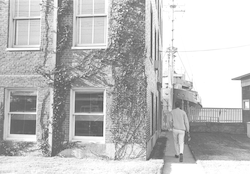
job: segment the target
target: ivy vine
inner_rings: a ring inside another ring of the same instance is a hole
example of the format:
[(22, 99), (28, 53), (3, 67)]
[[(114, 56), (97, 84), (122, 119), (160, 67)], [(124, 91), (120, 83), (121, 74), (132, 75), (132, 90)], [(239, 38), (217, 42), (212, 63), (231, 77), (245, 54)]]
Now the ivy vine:
[[(36, 71), (47, 79), (48, 84), (53, 87), (53, 100), (52, 139), (51, 156), (57, 155), (64, 148), (65, 134), (63, 127), (66, 116), (65, 106), (69, 91), (77, 80), (81, 80), (90, 81), (95, 84), (102, 84), (112, 89), (112, 111), (110, 116), (112, 121), (112, 126), (111, 130), (112, 136), (112, 140), (115, 145), (115, 158), (117, 160), (129, 157), (140, 157), (145, 155), (146, 147), (146, 110), (147, 106), (146, 97), (147, 79), (145, 73), (144, 61), (146, 56), (145, 51), (145, 0), (112, 0), (111, 17), (109, 23), (109, 47), (105, 50), (99, 50), (79, 51), (73, 55), (76, 62), (73, 66), (65, 63), (60, 59), (69, 48), (70, 42), (69, 38), (72, 38), (72, 26), (66, 23), (69, 16), (69, 12), (72, 8), (72, 1), (68, 0), (58, 1), (58, 21), (56, 57), (56, 65), (54, 69), (49, 69), (46, 65), (49, 54), (49, 46), (46, 44), (43, 64), (38, 66)], [(110, 67), (114, 82), (107, 81), (105, 68)], [(52, 32), (49, 26), (48, 17), (45, 16), (47, 32)], [(51, 0), (47, 0), (46, 7), (52, 5)], [(46, 13), (50, 13), (52, 8), (44, 8)], [(49, 35), (45, 34), (45, 42), (49, 42)], [(42, 138), (46, 139), (46, 135)], [(44, 148), (48, 148), (47, 144)], [(140, 150), (136, 150), (138, 146)]]
[[(140, 157), (145, 155), (146, 147), (146, 107), (147, 109), (146, 94), (147, 82), (144, 64), (146, 55), (145, 54), (145, 1), (141, 0), (136, 0), (116, 1), (114, 0), (112, 6), (112, 19), (113, 24), (111, 28), (113, 29), (111, 39), (113, 41), (110, 48), (113, 55), (120, 55), (115, 58), (115, 65), (113, 69), (113, 77), (115, 80), (113, 95), (114, 97), (112, 105), (113, 108), (111, 117), (114, 128), (111, 130), (113, 137), (113, 141), (115, 145), (115, 159), (120, 159), (134, 157)], [(139, 146), (140, 150), (135, 149), (135, 146)]]

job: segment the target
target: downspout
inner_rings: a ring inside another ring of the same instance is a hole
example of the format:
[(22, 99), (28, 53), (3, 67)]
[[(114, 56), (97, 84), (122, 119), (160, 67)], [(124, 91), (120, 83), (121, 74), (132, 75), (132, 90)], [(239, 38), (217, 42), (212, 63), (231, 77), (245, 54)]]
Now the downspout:
[[(53, 13), (53, 29), (52, 33), (53, 37), (53, 41), (52, 48), (53, 46), (52, 59), (52, 63), (55, 69), (56, 63), (56, 59), (57, 41), (57, 25), (58, 5), (58, 0), (54, 0)], [(54, 95), (54, 89), (52, 86), (50, 89), (50, 112), (49, 123), (50, 121), (49, 128), (49, 139), (50, 151), (52, 151), (52, 144), (53, 130), (52, 126), (53, 118), (53, 113)]]

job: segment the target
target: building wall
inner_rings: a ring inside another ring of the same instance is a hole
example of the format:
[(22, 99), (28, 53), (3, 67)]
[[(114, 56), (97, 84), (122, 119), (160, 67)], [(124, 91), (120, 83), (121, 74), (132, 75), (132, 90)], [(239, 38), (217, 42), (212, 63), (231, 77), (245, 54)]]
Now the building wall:
[[(250, 86), (243, 86), (242, 89), (242, 101), (245, 100), (250, 100)], [(250, 110), (245, 110), (243, 109), (242, 111), (243, 123), (250, 122)]]
[[(38, 94), (37, 99), (37, 118), (36, 122), (37, 128), (37, 140), (41, 139), (41, 126), (40, 121), (46, 121), (42, 118), (45, 114), (49, 116), (50, 110), (50, 94), (50, 90), (44, 78), (36, 73), (37, 66), (43, 64), (44, 56), (44, 46), (45, 40), (43, 40), (45, 35), (45, 30), (44, 15), (41, 18), (42, 37), (40, 50), (32, 51), (33, 50), (13, 49), (9, 49), (8, 46), (9, 30), (8, 32), (9, 16), (9, 0), (4, 0), (4, 3), (1, 3), (1, 7), (0, 14), (1, 17), (0, 22), (1, 23), (0, 28), (0, 86), (0, 104), (1, 108), (0, 117), (0, 140), (3, 140), (4, 121), (6, 118), (5, 98), (6, 93), (8, 89), (33, 89), (37, 90)], [(46, 65), (50, 67), (54, 67), (54, 58), (52, 53), (50, 52), (47, 57), (48, 60)], [(48, 43), (50, 51), (54, 48), (52, 46), (53, 34), (49, 33), (48, 37), (49, 37), (50, 42)], [(50, 24), (54, 23), (53, 22), (53, 17), (51, 14), (48, 19)]]
[[(161, 60), (159, 55), (156, 53), (155, 46), (153, 46), (153, 54), (152, 52), (153, 57), (149, 56), (151, 55), (150, 51), (151, 43), (150, 31), (153, 35), (152, 45), (155, 45), (157, 41), (155, 39), (155, 32), (161, 34), (159, 30), (160, 30), (160, 24), (158, 20), (158, 13), (156, 8), (155, 0), (146, 0), (146, 25), (145, 36), (146, 42), (147, 56), (145, 59), (145, 67), (147, 79), (147, 104), (148, 108), (147, 117), (147, 158), (148, 158), (153, 147), (159, 134), (161, 126), (160, 125), (159, 119), (156, 118), (156, 115), (161, 116), (160, 108), (161, 104), (161, 96), (157, 87), (157, 80), (161, 75), (154, 67), (156, 60)], [(107, 94), (107, 99), (106, 107), (107, 105), (106, 120), (105, 143), (112, 143), (111, 135), (110, 131), (112, 127), (110, 115), (112, 100), (112, 95), (108, 95)], [(80, 54), (87, 51), (81, 50), (72, 50), (71, 47), (72, 43), (70, 38), (69, 47), (65, 50), (61, 60), (65, 63), (70, 65), (74, 65), (75, 57), (76, 54)], [(87, 84), (81, 81), (80, 81), (72, 87), (78, 88), (82, 88), (97, 87), (97, 84)], [(72, 20), (72, 13), (70, 13), (69, 17), (66, 21), (68, 25), (72, 26), (73, 21)], [(151, 21), (150, 16), (151, 8), (153, 13), (153, 31), (151, 31)], [(69, 123), (69, 118), (67, 118), (64, 126), (68, 129), (66, 125), (70, 124)], [(106, 87), (108, 94), (111, 94), (111, 89)], [(152, 95), (153, 93), (153, 99), (154, 107), (151, 106), (152, 100)], [(110, 73), (109, 80), (112, 81), (111, 72)], [(98, 87), (105, 87), (100, 85)], [(160, 48), (161, 46), (161, 40), (160, 42)], [(157, 102), (157, 108), (155, 107)], [(67, 107), (68, 109), (71, 107)], [(155, 123), (158, 122), (158, 124)], [(151, 125), (154, 124), (154, 126)]]
[[(155, 44), (157, 44), (157, 39), (155, 39), (155, 32), (160, 34), (160, 29), (158, 17), (157, 5), (155, 0), (146, 0), (146, 30), (145, 32), (146, 36), (145, 38), (146, 42), (147, 57), (145, 61), (145, 67), (147, 79), (147, 86), (148, 84), (147, 91), (147, 112), (148, 110), (147, 119), (147, 131), (146, 129), (147, 137), (147, 158), (148, 158), (154, 146), (159, 134), (161, 125), (157, 125), (157, 128), (156, 126), (156, 122), (158, 122), (159, 123), (156, 117), (156, 112), (158, 112), (158, 116), (162, 115), (160, 114), (158, 109), (159, 109), (159, 105), (161, 104), (159, 92), (157, 87), (158, 77), (158, 70), (155, 70), (155, 67), (156, 61), (160, 59), (159, 54), (156, 54), (159, 49), (155, 48)], [(156, 109), (156, 98), (158, 99), (157, 103), (158, 107)], [(153, 22), (152, 25), (154, 26), (151, 26), (151, 22)], [(151, 18), (151, 12), (153, 16)], [(153, 45), (153, 48), (150, 47)], [(152, 49), (152, 54), (151, 52)], [(152, 105), (153, 102), (153, 107)]]
[[(78, 79), (73, 85), (72, 83), (72, 89), (88, 89), (105, 88), (106, 90), (106, 109), (105, 122), (104, 120), (105, 125), (104, 138), (105, 136), (105, 144), (97, 144), (93, 145), (89, 145), (95, 143), (95, 142), (83, 142), (87, 145), (88, 149), (92, 149), (93, 151), (97, 150), (99, 154), (100, 153), (106, 153), (106, 144), (112, 142), (110, 129), (112, 128), (111, 120), (110, 116), (111, 108), (112, 101), (111, 88), (102, 84), (96, 84), (96, 83)], [(72, 49), (73, 41), (72, 32), (69, 38), (68, 36), (68, 41), (67, 46), (63, 51), (61, 55), (60, 60), (63, 64), (65, 64), (69, 66), (75, 66), (79, 60), (84, 59), (85, 55), (86, 55), (92, 50), (86, 49)], [(64, 123), (65, 136), (65, 140), (70, 141), (72, 140), (72, 135), (70, 135), (70, 120), (72, 116), (70, 109), (72, 109), (72, 106), (70, 100), (70, 91), (68, 91), (68, 95), (65, 109), (67, 114), (67, 116)], [(70, 1), (70, 6), (68, 10), (68, 14), (67, 17), (63, 19), (64, 24), (69, 26), (70, 31), (73, 31), (73, 0)], [(106, 76), (107, 81), (112, 83), (112, 78), (111, 69), (110, 67), (106, 69), (107, 78)], [(109, 0), (108, 14), (108, 18), (109, 20), (111, 16), (110, 12), (111, 4), (112, 0)]]
[[(37, 101), (37, 118), (36, 122), (37, 128), (37, 140), (40, 140), (42, 136), (42, 128), (41, 123), (45, 123), (52, 113), (51, 106), (53, 95), (51, 92), (51, 88), (47, 85), (46, 80), (40, 75), (35, 72), (38, 65), (44, 65), (52, 69), (55, 65), (55, 54), (52, 53), (55, 48), (55, 35), (52, 31), (55, 26), (55, 20), (52, 12), (49, 16), (50, 31), (47, 38), (45, 33), (46, 29), (45, 24), (45, 17), (43, 14), (41, 20), (42, 26), (41, 45), (40, 50), (33, 51), (29, 50), (13, 50), (8, 49), (8, 17), (9, 1), (5, 0), (3, 5), (1, 6), (0, 15), (1, 16), (0, 23), (0, 89), (0, 140), (3, 140), (3, 135), (5, 114), (5, 96), (8, 89), (18, 88), (19, 89), (36, 89), (38, 92)], [(161, 56), (157, 52), (161, 46), (161, 40), (159, 47), (155, 49), (155, 45), (158, 41), (155, 38), (155, 32), (161, 36), (159, 18), (157, 10), (158, 7), (155, 0), (146, 0), (145, 39), (147, 53), (147, 57), (145, 59), (145, 68), (147, 79), (147, 127), (145, 131), (147, 131), (147, 158), (148, 158), (153, 147), (160, 132), (161, 125), (160, 119), (156, 119), (156, 115), (161, 118), (161, 94), (157, 83), (161, 77), (161, 73), (155, 69), (156, 60), (161, 60)], [(88, 88), (92, 87), (97, 88), (106, 88), (106, 102), (105, 135), (105, 145), (94, 146), (94, 148), (99, 148), (99, 151), (105, 151), (111, 154), (114, 150), (114, 145), (112, 145), (112, 139), (110, 131), (112, 128), (112, 124), (110, 116), (111, 112), (112, 99), (111, 88), (107, 86), (88, 83), (80, 80), (73, 85), (73, 88)], [(76, 58), (75, 54), (81, 54), (86, 51), (80, 50), (72, 50), (72, 37), (70, 37), (69, 42), (60, 59), (64, 63), (70, 65), (74, 65)], [(65, 140), (70, 140), (70, 111), (71, 107), (70, 98), (70, 92), (69, 90), (65, 108), (67, 116), (64, 124)], [(68, 18), (64, 21), (69, 27), (73, 27), (73, 5), (70, 8)], [(153, 14), (153, 32), (151, 29), (151, 9)], [(112, 82), (112, 75), (110, 71), (107, 77), (108, 80)], [(150, 51), (153, 44), (153, 48), (152, 57)], [(152, 44), (151, 43), (151, 32), (153, 37)], [(74, 4), (72, 0), (70, 5)], [(107, 68), (107, 72), (111, 70)], [(110, 4), (111, 6), (111, 0), (109, 0)], [(154, 104), (152, 107), (152, 101)], [(49, 41), (47, 45), (45, 44)]]

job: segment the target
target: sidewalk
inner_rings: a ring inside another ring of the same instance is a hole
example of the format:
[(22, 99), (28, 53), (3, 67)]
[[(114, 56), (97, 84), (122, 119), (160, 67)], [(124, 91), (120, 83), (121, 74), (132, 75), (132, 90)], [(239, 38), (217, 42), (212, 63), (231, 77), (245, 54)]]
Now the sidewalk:
[(197, 164), (188, 146), (189, 145), (185, 145), (184, 150), (184, 155), (183, 153), (184, 159), (183, 157), (183, 162), (180, 163), (178, 158), (176, 158), (174, 157), (175, 153), (172, 131), (162, 133), (167, 137), (167, 142), (165, 151), (164, 162), (164, 166), (162, 172), (164, 174), (183, 174), (187, 173), (198, 174), (203, 174), (205, 173), (201, 165)]

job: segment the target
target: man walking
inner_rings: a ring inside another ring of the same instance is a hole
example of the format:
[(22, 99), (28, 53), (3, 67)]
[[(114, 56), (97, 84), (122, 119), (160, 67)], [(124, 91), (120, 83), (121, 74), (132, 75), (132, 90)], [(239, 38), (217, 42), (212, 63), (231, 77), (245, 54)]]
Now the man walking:
[(189, 132), (189, 122), (185, 111), (181, 109), (181, 104), (178, 100), (176, 103), (175, 101), (175, 109), (173, 109), (171, 113), (170, 120), (172, 127), (175, 150), (176, 152), (175, 156), (177, 159), (178, 157), (180, 162), (183, 162), (184, 143), (184, 141), (185, 131)]

